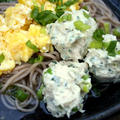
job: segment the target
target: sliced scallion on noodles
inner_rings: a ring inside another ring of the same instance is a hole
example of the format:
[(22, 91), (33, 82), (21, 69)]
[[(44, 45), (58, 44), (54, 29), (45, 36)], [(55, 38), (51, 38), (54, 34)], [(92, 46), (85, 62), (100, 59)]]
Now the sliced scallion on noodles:
[(44, 87), (43, 84), (42, 84), (40, 88), (37, 92), (38, 99), (41, 100), (42, 100), (43, 96), (42, 97), (42, 92)]
[(113, 34), (119, 38), (120, 38), (120, 27), (113, 29)]
[(109, 34), (110, 32), (110, 23), (104, 23), (104, 29), (106, 34)]
[(23, 89), (18, 89), (16, 92), (15, 97), (21, 102), (25, 101), (28, 97), (29, 95), (22, 90)]
[(38, 63), (42, 62), (44, 60), (44, 56), (40, 56), (40, 55), (36, 58), (30, 58), (28, 62), (29, 63), (31, 64)]

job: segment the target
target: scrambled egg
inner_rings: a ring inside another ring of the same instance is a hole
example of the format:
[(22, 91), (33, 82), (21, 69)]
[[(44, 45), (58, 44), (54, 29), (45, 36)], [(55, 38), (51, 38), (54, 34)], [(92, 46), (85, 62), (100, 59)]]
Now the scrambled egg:
[(27, 24), (28, 26), (31, 22), (30, 14), (31, 10), (31, 9), (26, 6), (22, 4), (17, 3), (15, 7), (9, 7), (5, 12), (5, 19), (7, 26), (11, 29), (16, 30), (14, 29), (19, 29)]
[(23, 30), (19, 30), (19, 31), (12, 32), (8, 32), (5, 37), (5, 42), (6, 40), (8, 50), (11, 52), (12, 56), (16, 62), (16, 63), (20, 63), (21, 61), (26, 62), (27, 62), (34, 52), (33, 50), (26, 46), (26, 42), (29, 40), (28, 37), (28, 32)]
[(16, 62), (16, 63), (20, 63), (21, 61), (26, 62), (28, 61), (30, 57), (34, 54), (34, 51), (26, 45), (26, 43), (29, 39), (32, 43), (33, 44), (39, 48), (41, 52), (48, 52), (49, 50), (49, 46), (50, 48), (51, 43), (50, 39), (46, 32), (45, 28), (44, 28), (39, 25), (37, 25), (31, 24), (29, 29), (28, 31), (22, 30), (12, 32), (8, 32), (5, 37), (5, 40), (7, 44), (7, 48), (8, 48), (12, 55), (12, 56)]
[(0, 41), (0, 55), (3, 54), (5, 58), (4, 60), (0, 65), (0, 74), (1, 76), (2, 72), (8, 72), (12, 70), (15, 66), (15, 62), (11, 55), (11, 54), (8, 50), (4, 41)]

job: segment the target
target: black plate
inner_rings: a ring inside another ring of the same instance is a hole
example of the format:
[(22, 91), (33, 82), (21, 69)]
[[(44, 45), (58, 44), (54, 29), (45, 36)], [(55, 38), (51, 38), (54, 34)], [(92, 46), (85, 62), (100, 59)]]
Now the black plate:
[[(111, 84), (107, 89), (102, 92), (100, 97), (90, 97), (90, 95), (85, 103), (84, 109), (87, 111), (83, 114), (78, 113), (72, 116), (69, 120), (102, 120), (114, 114), (119, 111), (120, 111), (120, 83), (116, 84)], [(24, 113), (17, 111), (10, 110), (5, 107), (1, 101), (1, 98), (0, 101), (0, 120), (62, 120), (68, 120), (68, 118), (64, 118), (56, 119), (49, 115), (45, 108), (44, 104), (41, 102), (40, 106), (38, 108), (35, 112), (31, 113)], [(113, 11), (120, 20), (120, 0), (104, 0), (105, 3), (112, 8)], [(102, 88), (103, 90), (103, 87)]]

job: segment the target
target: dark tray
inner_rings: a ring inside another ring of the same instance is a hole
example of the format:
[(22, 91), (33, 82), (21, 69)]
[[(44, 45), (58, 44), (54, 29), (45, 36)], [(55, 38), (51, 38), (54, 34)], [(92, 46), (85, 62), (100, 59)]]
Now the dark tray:
[[(90, 97), (90, 95), (85, 103), (84, 109), (87, 111), (83, 114), (78, 113), (74, 115), (69, 119), (72, 120), (102, 120), (106, 119), (106, 118), (111, 116), (119, 111), (120, 111), (120, 83), (116, 84), (113, 84), (109, 85), (109, 87), (103, 92), (102, 93), (100, 97)], [(47, 112), (43, 103), (41, 102), (40, 106), (39, 107), (35, 112), (31, 113), (24, 113), (17, 111), (10, 110), (5, 107), (4, 106), (0, 98), (0, 120), (68, 120), (68, 118), (64, 118), (56, 119), (51, 116), (52, 115), (46, 114)], [(113, 11), (120, 20), (120, 0), (104, 0), (104, 1)]]

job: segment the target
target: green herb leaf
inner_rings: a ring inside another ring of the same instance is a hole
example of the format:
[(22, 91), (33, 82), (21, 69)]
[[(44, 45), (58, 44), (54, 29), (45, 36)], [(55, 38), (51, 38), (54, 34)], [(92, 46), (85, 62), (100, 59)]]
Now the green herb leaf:
[(88, 25), (83, 23), (83, 22), (79, 20), (77, 21), (76, 22), (75, 20), (74, 25), (76, 29), (84, 32), (92, 27)]
[(51, 74), (52, 74), (52, 70), (53, 69), (49, 68), (48, 69), (45, 73), (46, 75), (46, 73)]
[(116, 50), (117, 41), (111, 41), (107, 49), (106, 50), (108, 51), (108, 55), (111, 56), (115, 56), (116, 55), (115, 48)]
[(47, 10), (40, 12), (37, 17), (38, 23), (44, 26), (48, 25), (47, 24), (53, 23), (59, 18), (54, 14), (51, 12), (53, 11)]
[(39, 49), (33, 44), (32, 43), (29, 39), (26, 43), (26, 46), (30, 48), (35, 52), (39, 52)]
[(72, 19), (72, 15), (71, 14), (67, 14), (58, 19), (58, 23), (59, 22), (71, 21)]
[(25, 101), (28, 97), (29, 95), (22, 90), (23, 89), (18, 89), (16, 92), (15, 97), (21, 102)]
[(37, 92), (38, 99), (41, 100), (43, 99), (42, 92), (44, 87), (43, 83), (40, 88)]
[(31, 64), (38, 63), (42, 62), (44, 60), (44, 56), (40, 56), (40, 55), (36, 58), (30, 58), (28, 62), (29, 63)]
[(4, 61), (5, 57), (3, 53), (1, 54), (0, 55), (0, 64)]
[(110, 23), (104, 23), (104, 26), (105, 34), (109, 34), (110, 32)]
[(84, 12), (83, 13), (84, 15), (87, 19), (91, 17), (90, 16), (88, 13)]
[(98, 41), (103, 41), (104, 38), (102, 37), (105, 33), (103, 29), (97, 29), (93, 34), (93, 38)]
[(67, 7), (69, 7), (74, 4), (80, 1), (78, 0), (69, 0), (63, 4)]
[(113, 29), (113, 34), (119, 38), (120, 38), (120, 27)]

